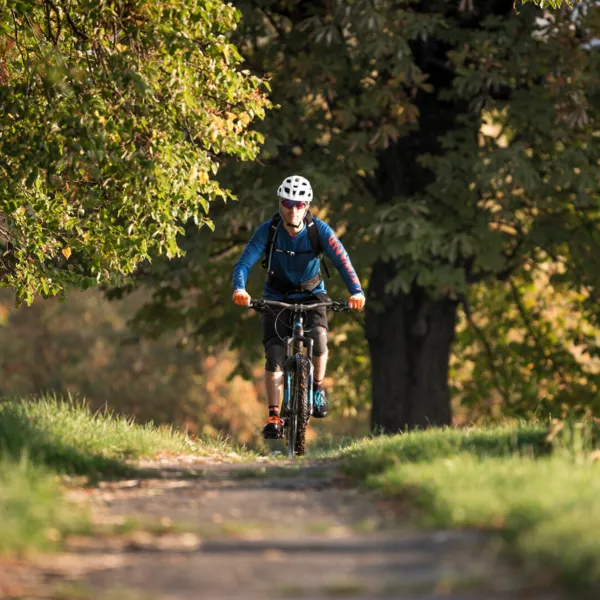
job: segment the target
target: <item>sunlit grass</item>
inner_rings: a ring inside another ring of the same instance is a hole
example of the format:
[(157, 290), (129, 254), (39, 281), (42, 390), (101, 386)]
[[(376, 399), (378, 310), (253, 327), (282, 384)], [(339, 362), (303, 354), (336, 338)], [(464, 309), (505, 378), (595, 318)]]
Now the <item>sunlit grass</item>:
[(351, 464), (353, 474), (362, 477), (375, 472), (382, 472), (398, 463), (415, 462), (422, 463), (466, 453), (476, 456), (495, 457), (511, 456), (515, 454), (534, 455), (548, 454), (551, 450), (551, 445), (546, 441), (547, 433), (545, 426), (523, 425), (518, 427), (499, 427), (463, 429), (434, 429), (397, 436), (380, 436), (359, 441), (342, 448), (341, 453), (346, 460), (347, 465)]
[(366, 485), (390, 496), (400, 497), (419, 509), (421, 523), (428, 527), (476, 527), (498, 532), (506, 542), (506, 548), (518, 556), (526, 569), (555, 575), (572, 584), (591, 588), (600, 584), (600, 464), (589, 458), (596, 445), (593, 436), (585, 434), (586, 427), (564, 427), (559, 434), (549, 436), (547, 428), (542, 425), (463, 430), (435, 430), (364, 440), (341, 451), (344, 471), (356, 477)]
[(248, 454), (244, 448), (232, 448), (225, 439), (209, 439), (193, 440), (170, 427), (158, 427), (152, 424), (137, 424), (134, 419), (105, 411), (92, 412), (86, 404), (46, 397), (38, 400), (0, 400), (0, 453), (17, 459), (25, 452), (35, 464), (45, 464), (59, 472), (90, 475), (117, 475), (131, 470), (124, 460), (155, 456), (159, 454), (188, 454), (207, 455), (217, 453), (227, 453)]

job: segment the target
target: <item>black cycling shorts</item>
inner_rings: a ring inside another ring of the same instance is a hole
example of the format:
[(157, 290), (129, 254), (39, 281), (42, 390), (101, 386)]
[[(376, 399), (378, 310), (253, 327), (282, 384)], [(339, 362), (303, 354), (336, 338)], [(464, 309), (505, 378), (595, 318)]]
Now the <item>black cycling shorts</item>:
[[(263, 343), (265, 351), (270, 347), (274, 345), (279, 345), (283, 346), (283, 338), (291, 336), (292, 332), (290, 325), (290, 315), (294, 314), (288, 309), (281, 309), (273, 307), (266, 307), (262, 315)], [(312, 337), (309, 330), (320, 326), (328, 331), (328, 321), (327, 310), (324, 306), (304, 313), (303, 323), (306, 337)]]

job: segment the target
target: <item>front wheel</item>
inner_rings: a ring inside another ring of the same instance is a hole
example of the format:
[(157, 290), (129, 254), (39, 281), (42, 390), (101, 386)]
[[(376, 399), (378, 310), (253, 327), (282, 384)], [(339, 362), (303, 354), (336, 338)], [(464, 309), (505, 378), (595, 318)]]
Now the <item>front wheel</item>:
[(305, 452), (305, 442), (306, 430), (310, 414), (309, 399), (309, 385), (311, 366), (310, 361), (306, 355), (297, 355), (293, 378), (292, 400), (290, 408), (290, 415), (288, 423), (288, 457), (303, 456)]

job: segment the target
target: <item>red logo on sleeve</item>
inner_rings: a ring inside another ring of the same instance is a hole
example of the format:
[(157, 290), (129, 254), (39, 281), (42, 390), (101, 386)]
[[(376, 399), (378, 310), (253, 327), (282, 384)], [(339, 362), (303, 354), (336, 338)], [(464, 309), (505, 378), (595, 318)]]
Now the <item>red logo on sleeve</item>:
[(355, 271), (351, 265), (348, 255), (343, 249), (341, 244), (337, 238), (333, 233), (328, 239), (328, 243), (337, 256), (340, 257), (343, 266), (350, 279), (355, 285), (360, 286), (360, 282), (358, 277)]

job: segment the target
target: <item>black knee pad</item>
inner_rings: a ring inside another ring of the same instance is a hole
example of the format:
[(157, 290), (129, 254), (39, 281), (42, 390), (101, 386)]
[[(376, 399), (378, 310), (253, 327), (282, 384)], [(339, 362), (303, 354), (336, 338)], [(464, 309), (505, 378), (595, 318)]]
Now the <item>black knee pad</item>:
[(313, 356), (320, 356), (324, 354), (327, 350), (327, 329), (321, 326), (317, 326), (312, 328), (308, 336), (314, 340), (313, 349)]
[(266, 362), (265, 363), (265, 370), (272, 372), (277, 372), (282, 370), (284, 359), (284, 349), (282, 345), (277, 344), (273, 344), (266, 348), (265, 353)]

